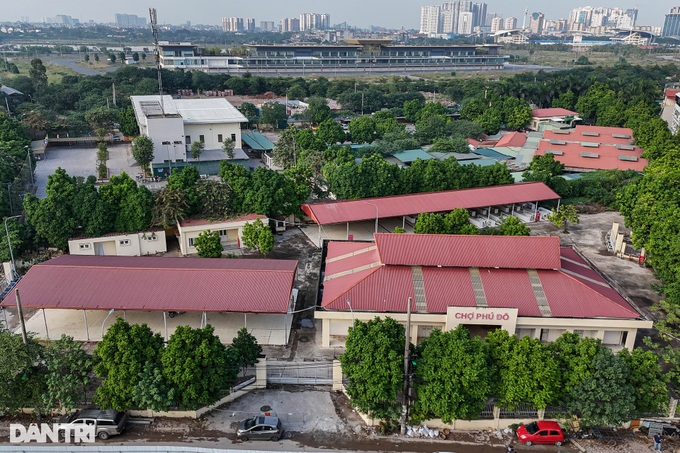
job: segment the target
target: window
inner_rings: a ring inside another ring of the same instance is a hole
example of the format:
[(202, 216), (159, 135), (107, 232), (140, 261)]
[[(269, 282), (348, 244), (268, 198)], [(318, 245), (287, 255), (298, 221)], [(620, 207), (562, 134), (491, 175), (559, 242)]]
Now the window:
[(182, 141), (174, 141), (173, 144), (177, 145), (181, 145), (182, 143)]
[(90, 248), (90, 244), (88, 243), (80, 243), (79, 245), (79, 249), (82, 250), (86, 250)]
[(194, 247), (194, 238), (189, 238), (189, 245), (190, 247)]
[(579, 337), (583, 338), (584, 336), (584, 330), (579, 329), (575, 329), (574, 328), (573, 333), (578, 335)]
[(164, 141), (163, 140), (162, 145), (169, 145), (172, 143), (169, 141)]
[(222, 134), (218, 134), (218, 142), (221, 143), (223, 142), (223, 136)]
[(236, 134), (231, 134), (231, 140), (234, 142), (236, 142)]
[(187, 135), (185, 138), (186, 144), (191, 144), (191, 136)]
[(227, 230), (219, 230), (219, 236), (222, 237), (227, 236)]
[(541, 329), (540, 340), (541, 342), (546, 343), (549, 341), (549, 336), (550, 330), (548, 329)]
[(204, 135), (199, 135), (199, 140), (201, 143), (205, 143), (205, 140)]
[(622, 344), (622, 331), (605, 331), (602, 341), (604, 345), (618, 345)]
[(533, 338), (534, 330), (535, 329), (525, 329), (520, 328), (516, 329), (515, 335), (520, 339), (524, 337), (526, 337)]
[(122, 246), (130, 246), (130, 240), (128, 239), (122, 239), (124, 240), (119, 240), (119, 245)]

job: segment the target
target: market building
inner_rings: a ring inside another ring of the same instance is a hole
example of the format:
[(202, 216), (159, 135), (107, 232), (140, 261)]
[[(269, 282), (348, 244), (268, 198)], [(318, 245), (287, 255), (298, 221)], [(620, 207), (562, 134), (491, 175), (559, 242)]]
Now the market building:
[(367, 321), (377, 316), (389, 316), (402, 323), (407, 321), (407, 308), (410, 302), (411, 343), (416, 344), (435, 329), (450, 330), (464, 324), (475, 335), (483, 337), (490, 331), (501, 328), (521, 337), (528, 336), (546, 342), (555, 341), (563, 332), (573, 332), (585, 337), (597, 338), (614, 350), (633, 349), (638, 329), (652, 328), (652, 323), (639, 313), (632, 303), (622, 296), (574, 249), (561, 246), (558, 236), (533, 236), (527, 237), (395, 234), (377, 233), (374, 242), (329, 241), (324, 248), (320, 282), (315, 317), (322, 321), (322, 347), (342, 347), (353, 320)]

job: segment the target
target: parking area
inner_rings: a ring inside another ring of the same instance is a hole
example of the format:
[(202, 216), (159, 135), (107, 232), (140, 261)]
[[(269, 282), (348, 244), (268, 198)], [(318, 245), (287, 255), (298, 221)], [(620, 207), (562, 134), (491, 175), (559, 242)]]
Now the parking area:
[[(48, 148), (44, 158), (36, 163), (35, 175), (37, 188), (36, 196), (43, 199), (46, 195), (47, 178), (58, 168), (63, 168), (69, 175), (86, 178), (96, 174), (96, 146), (68, 147), (52, 147)], [(108, 144), (109, 156), (107, 163), (110, 175), (116, 175), (125, 172), (133, 177), (141, 172), (141, 168), (131, 155), (131, 145), (124, 143)]]

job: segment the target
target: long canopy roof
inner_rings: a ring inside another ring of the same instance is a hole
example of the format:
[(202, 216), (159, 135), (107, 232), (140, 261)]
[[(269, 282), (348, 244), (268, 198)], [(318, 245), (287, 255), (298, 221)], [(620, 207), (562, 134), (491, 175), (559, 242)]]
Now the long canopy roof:
[(302, 210), (315, 222), (321, 225), (360, 221), (375, 219), (416, 215), (425, 212), (444, 212), (459, 208), (470, 209), (559, 199), (561, 197), (542, 182), (529, 182), (470, 189), (466, 189), (372, 198), (355, 200), (302, 204)]
[[(65, 255), (33, 266), (16, 286), (19, 291), (23, 308), (106, 310), (177, 311), (258, 313), (287, 313), (298, 261), (287, 260), (144, 257), (94, 256)], [(12, 306), (16, 304), (14, 291), (10, 291), (0, 306)]]

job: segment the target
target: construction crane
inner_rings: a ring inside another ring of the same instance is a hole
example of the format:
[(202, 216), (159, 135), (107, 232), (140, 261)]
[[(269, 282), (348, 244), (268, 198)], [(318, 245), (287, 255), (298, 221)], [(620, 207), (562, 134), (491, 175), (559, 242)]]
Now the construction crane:
[(160, 59), (160, 52), (158, 38), (157, 13), (155, 8), (149, 8), (150, 21), (153, 35), (154, 39), (155, 50), (154, 51), (155, 55), (155, 59), (157, 70), (158, 85), (160, 98), (160, 106), (162, 115), (164, 116), (164, 102), (163, 98), (162, 75)]

